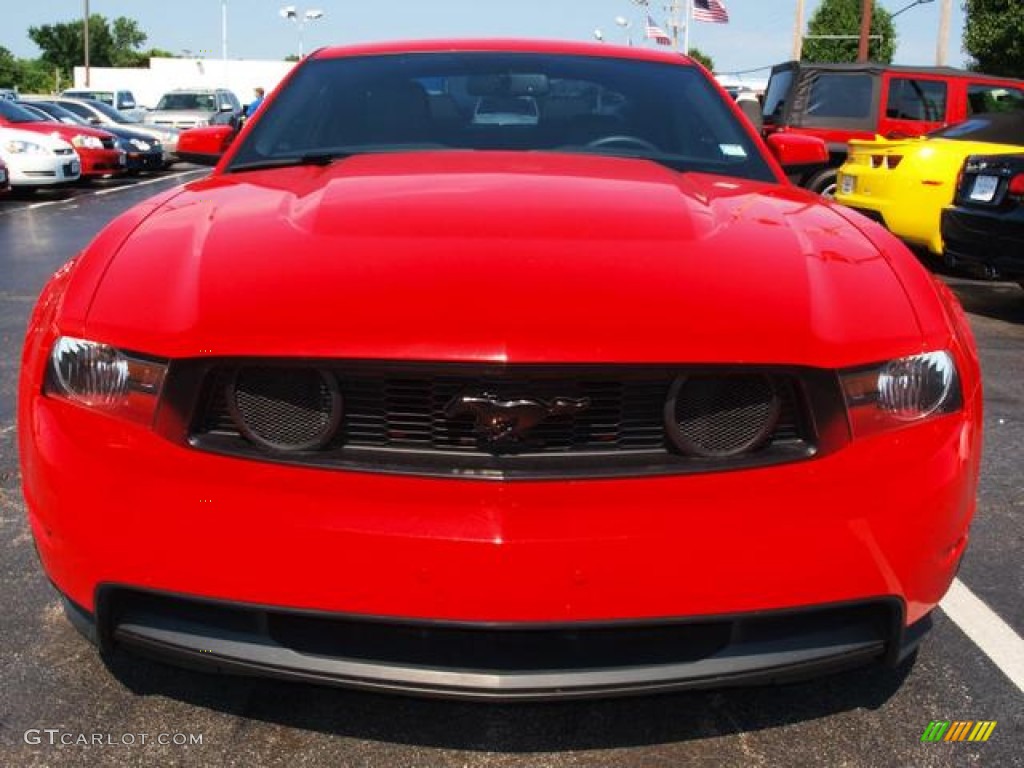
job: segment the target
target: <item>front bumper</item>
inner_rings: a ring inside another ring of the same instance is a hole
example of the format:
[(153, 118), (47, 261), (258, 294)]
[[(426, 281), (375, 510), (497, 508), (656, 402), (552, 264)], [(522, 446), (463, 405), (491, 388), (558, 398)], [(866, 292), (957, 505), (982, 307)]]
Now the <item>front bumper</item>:
[(96, 178), (121, 174), (125, 172), (127, 160), (123, 151), (114, 149), (93, 149), (77, 148), (77, 152), (81, 160), (81, 174), (83, 178)]
[(156, 171), (164, 169), (164, 156), (162, 151), (157, 152), (130, 152), (126, 153), (126, 169), (131, 172), (148, 171)]
[[(978, 428), (969, 410), (851, 443), (823, 457), (779, 466), (705, 474), (640, 478), (495, 482), (302, 468), (210, 454), (170, 442), (153, 431), (37, 394), (21, 403), (22, 474), (29, 518), (43, 564), (54, 584), (85, 615), (96, 615), (98, 640), (228, 669), (444, 695), (534, 697), (607, 694), (766, 680), (905, 653), (909, 636), (947, 591), (967, 543), (977, 477)], [(648, 628), (716, 624), (719, 641), (696, 656), (689, 636), (673, 645), (676, 657), (636, 657), (631, 636), (614, 645), (626, 654), (620, 664), (582, 669), (479, 666), (468, 673), (400, 654), (386, 659), (354, 658), (341, 651), (283, 643), (271, 631), (271, 617), (310, 614), (355, 622), (383, 622), (397, 627), (488, 628), (500, 647), (517, 627), (578, 633), (594, 626), (630, 627), (640, 635)], [(771, 620), (796, 610), (864, 604), (883, 607), (884, 618), (813, 622)], [(134, 593), (178, 595), (181, 605), (118, 598)], [(213, 612), (195, 606), (206, 600), (224, 607)]]
[(931, 624), (928, 616), (904, 631), (900, 601), (886, 600), (792, 611), (632, 623), (492, 624), (437, 622), (404, 622), (198, 600), (105, 585), (99, 591), (96, 616), (65, 600), (66, 613), (79, 630), (106, 651), (120, 645), (145, 655), (199, 669), (340, 685), (371, 690), (478, 700), (525, 700), (581, 698), (797, 680), (873, 661), (898, 664), (914, 650)]

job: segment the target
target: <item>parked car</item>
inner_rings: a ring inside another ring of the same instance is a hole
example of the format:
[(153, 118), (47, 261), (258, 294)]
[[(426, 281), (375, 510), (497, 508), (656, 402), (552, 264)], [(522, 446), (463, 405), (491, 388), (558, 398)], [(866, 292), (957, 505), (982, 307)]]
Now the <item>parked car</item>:
[(941, 229), (945, 247), (944, 257), (951, 266), (968, 270), (982, 277), (1019, 281), (1024, 288), (1024, 152), (1010, 155), (973, 155), (967, 158), (959, 180), (954, 206), (944, 209), (942, 216)]
[(71, 144), (61, 138), (49, 134), (0, 126), (0, 159), (6, 164), (10, 185), (15, 190), (31, 190), (68, 184), (80, 179), (81, 167), (79, 158)]
[(164, 94), (154, 109), (145, 115), (144, 122), (150, 125), (183, 129), (208, 125), (214, 116), (222, 112), (241, 113), (242, 107), (234, 93), (226, 89), (180, 89)]
[[(826, 159), (821, 140), (778, 133), (764, 141), (703, 68), (679, 53), (571, 42), (444, 40), (320, 49), (304, 58), (240, 133), (209, 177), (163, 193), (116, 218), (44, 288), (27, 330), (19, 392), (18, 431), (24, 499), (40, 557), (77, 627), (103, 648), (139, 649), (188, 664), (391, 691), (484, 699), (567, 698), (786, 679), (873, 660), (897, 664), (917, 646), (961, 562), (975, 505), (982, 429), (980, 368), (967, 320), (954, 295), (883, 227), (787, 182), (780, 166)], [(440, 104), (449, 93), (538, 99), (537, 125), (477, 124)], [(618, 93), (619, 115), (585, 114), (602, 87)]]
[(850, 141), (850, 156), (840, 170), (836, 200), (873, 218), (911, 245), (923, 248), (940, 257), (943, 251), (940, 223), (942, 209), (952, 203), (957, 184), (958, 173), (969, 154), (1003, 154), (1024, 151), (1024, 109), (1016, 112), (979, 114), (962, 123), (935, 131), (925, 137), (905, 139), (877, 139), (873, 141)]
[[(127, 172), (134, 174), (141, 172), (162, 170), (164, 166), (164, 153), (161, 143), (148, 134), (118, 125), (108, 125), (103, 129), (115, 136), (115, 147), (125, 154)], [(67, 125), (89, 126), (90, 122), (53, 102), (38, 100), (17, 102), (25, 109), (36, 112), (45, 119), (57, 121)]]
[(131, 90), (77, 89), (66, 89), (60, 95), (69, 98), (94, 100), (106, 104), (126, 116), (140, 122), (148, 111), (138, 103)]
[(0, 88), (0, 99), (15, 100), (17, 97), (17, 93), (12, 89)]
[(793, 132), (820, 137), (828, 143), (831, 157), (826, 165), (804, 170), (793, 179), (802, 185), (823, 195), (834, 195), (838, 168), (847, 158), (847, 143), (852, 139), (870, 140), (877, 135), (893, 139), (920, 136), (943, 126), (958, 123), (973, 115), (1024, 107), (1024, 81), (990, 76), (951, 68), (789, 62), (774, 67), (766, 91), (763, 113), (764, 130), (768, 133), (779, 131)]
[(116, 126), (127, 127), (148, 135), (162, 144), (164, 152), (164, 166), (168, 167), (177, 160), (176, 152), (179, 131), (175, 128), (150, 126), (136, 121), (124, 115), (108, 105), (94, 100), (61, 97), (52, 99), (53, 102), (87, 120), (93, 125), (106, 129)]
[(14, 101), (0, 99), (0, 126), (59, 136), (69, 142), (74, 148), (81, 162), (81, 177), (86, 178), (95, 178), (120, 174), (125, 171), (126, 163), (124, 153), (115, 148), (115, 137), (108, 132), (89, 127), (65, 125), (51, 120), (46, 120), (26, 110)]

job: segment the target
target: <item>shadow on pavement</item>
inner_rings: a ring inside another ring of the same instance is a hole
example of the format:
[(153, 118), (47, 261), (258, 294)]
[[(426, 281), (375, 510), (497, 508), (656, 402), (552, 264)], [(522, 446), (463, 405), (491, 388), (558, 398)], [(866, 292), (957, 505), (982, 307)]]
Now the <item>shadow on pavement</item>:
[(104, 663), (116, 679), (136, 694), (164, 696), (239, 717), (349, 738), (448, 749), (494, 752), (560, 752), (675, 743), (773, 728), (862, 708), (875, 711), (896, 693), (913, 668), (913, 657), (895, 670), (875, 665), (802, 683), (590, 701), (518, 704), (469, 703), (390, 696), (271, 680), (217, 675), (176, 668), (120, 651), (105, 658)]
[(966, 312), (1016, 324), (1024, 325), (1024, 289), (1016, 283), (971, 280), (946, 278), (946, 281), (958, 297)]

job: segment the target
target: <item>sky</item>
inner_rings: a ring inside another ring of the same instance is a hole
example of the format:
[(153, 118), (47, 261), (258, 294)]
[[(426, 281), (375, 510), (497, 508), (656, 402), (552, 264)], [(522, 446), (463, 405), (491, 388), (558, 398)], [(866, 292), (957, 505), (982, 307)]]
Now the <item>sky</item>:
[[(137, 20), (149, 37), (146, 45), (177, 53), (221, 58), (222, 4), (227, 3), (228, 57), (248, 59), (280, 59), (299, 51), (299, 26), (280, 17), (280, 8), (294, 4), (300, 14), (309, 9), (323, 10), (324, 18), (308, 23), (302, 33), (306, 53), (319, 46), (367, 41), (468, 36), (498, 37), (515, 36), (587, 40), (600, 28), (606, 41), (624, 43), (628, 32), (640, 44), (647, 10), (632, 0), (393, 0), (387, 4), (352, 0), (312, 0), (308, 3), (291, 0), (89, 0), (90, 11), (110, 18), (126, 16)], [(723, 0), (731, 16), (728, 24), (693, 23), (690, 42), (713, 58), (717, 72), (733, 72), (765, 67), (791, 58), (796, 0)], [(26, 34), (30, 26), (81, 19), (85, 0), (2, 0), (0, 44), (19, 57), (36, 57), (40, 52)], [(932, 0), (903, 12), (894, 22), (899, 36), (896, 64), (935, 64), (941, 0)], [(960, 0), (953, 2), (948, 64), (962, 67), (965, 57), (961, 50), (964, 19)], [(658, 24), (666, 25), (665, 0), (650, 0), (649, 8)], [(880, 0), (881, 5), (892, 13), (910, 4), (912, 0)], [(820, 0), (806, 0), (805, 24), (819, 4)], [(629, 20), (631, 26), (627, 31), (615, 23), (618, 16)]]

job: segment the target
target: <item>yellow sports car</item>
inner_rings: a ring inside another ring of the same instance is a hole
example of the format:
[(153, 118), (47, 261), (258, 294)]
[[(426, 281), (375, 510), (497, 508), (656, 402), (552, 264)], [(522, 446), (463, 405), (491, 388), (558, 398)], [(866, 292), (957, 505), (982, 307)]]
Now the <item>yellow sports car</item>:
[(882, 223), (910, 245), (922, 247), (937, 255), (942, 253), (940, 222), (942, 209), (952, 203), (959, 172), (967, 156), (973, 154), (1006, 154), (1024, 152), (1024, 111), (975, 115), (963, 122), (940, 129), (920, 138), (890, 139), (879, 137), (872, 141), (852, 140), (847, 162), (841, 167), (837, 182), (836, 200)]

